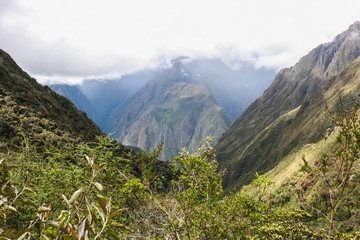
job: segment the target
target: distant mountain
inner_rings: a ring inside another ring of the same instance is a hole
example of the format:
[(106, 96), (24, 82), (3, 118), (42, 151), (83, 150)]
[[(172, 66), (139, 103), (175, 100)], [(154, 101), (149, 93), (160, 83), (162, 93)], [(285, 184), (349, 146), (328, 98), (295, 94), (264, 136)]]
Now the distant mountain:
[[(325, 104), (328, 100), (334, 107), (334, 98), (339, 94), (346, 96), (350, 94), (357, 94), (359, 84), (348, 85), (343, 90), (332, 86), (341, 86), (355, 75), (349, 76), (348, 67), (360, 54), (360, 23), (356, 22), (346, 31), (336, 37), (331, 43), (323, 44), (313, 50), (292, 67), (281, 70), (277, 75), (271, 85), (260, 98), (250, 105), (242, 115), (221, 138), (216, 146), (218, 161), (226, 168), (230, 170), (225, 180), (226, 186), (238, 186), (248, 183), (256, 171), (262, 173), (272, 168), (284, 157), (305, 144), (317, 141), (323, 137), (329, 124), (323, 116)], [(350, 67), (356, 72), (357, 61)], [(325, 90), (330, 87), (332, 91)]]
[(231, 124), (231, 119), (223, 109), (217, 105), (211, 96), (209, 91), (204, 85), (191, 83), (185, 71), (181, 59), (174, 61), (172, 67), (158, 73), (154, 77), (146, 86), (115, 110), (110, 117), (106, 129), (107, 132), (114, 132), (113, 137), (126, 145), (133, 145), (149, 151), (153, 150), (164, 139), (164, 149), (161, 156), (165, 160), (173, 157), (179, 152), (180, 148), (185, 147), (192, 151), (201, 145), (202, 139), (208, 135), (213, 135), (216, 141), (221, 135)]
[(49, 85), (49, 87), (57, 93), (67, 98), (73, 102), (78, 109), (83, 111), (87, 113), (87, 114), (93, 121), (98, 122), (99, 122), (99, 115), (94, 107), (87, 97), (86, 97), (78, 87), (70, 85), (62, 84), (59, 84), (55, 85)]
[(202, 84), (208, 88), (215, 101), (219, 106), (223, 107), (233, 120), (236, 120), (257, 97), (261, 96), (264, 91), (271, 83), (276, 73), (271, 69), (262, 68), (256, 69), (249, 63), (244, 62), (236, 69), (231, 68), (219, 59), (190, 59), (183, 61), (184, 75), (185, 73), (192, 83), (197, 84)]
[(91, 103), (94, 107), (97, 113), (96, 117), (92, 119), (104, 130), (106, 122), (110, 115), (113, 110), (119, 105), (125, 101), (139, 90), (152, 78), (156, 71), (148, 70), (143, 70), (132, 74), (128, 74), (123, 76), (119, 79), (107, 80), (85, 80), (82, 84), (77, 86), (85, 96), (89, 99)]
[[(155, 84), (144, 85), (151, 80), (155, 83), (157, 78), (163, 78), (171, 69), (178, 68), (177, 76), (168, 76), (166, 81), (161, 81), (160, 85), (156, 84), (157, 88), (161, 85), (160, 89), (157, 89), (151, 98), (158, 99), (170, 89), (173, 87), (174, 79), (182, 79), (174, 82), (184, 82), (193, 84), (191, 88), (195, 88), (195, 86), (200, 86), (202, 94), (216, 105), (222, 107), (225, 111), (233, 120), (240, 116), (247, 106), (269, 86), (275, 74), (274, 70), (264, 68), (256, 69), (251, 65), (247, 63), (243, 63), (237, 70), (231, 68), (219, 59), (192, 59), (185, 57), (180, 57), (172, 61), (173, 67), (153, 70), (146, 70), (126, 75), (117, 80), (85, 80), (81, 85), (73, 86), (58, 85), (51, 87), (59, 93), (73, 101), (75, 105), (86, 112), (100, 127), (104, 131), (108, 133), (116, 132), (117, 137), (131, 134), (126, 139), (126, 144), (133, 144), (139, 148), (139, 143), (133, 140), (128, 140), (135, 138), (133, 130), (127, 130), (123, 133), (119, 133), (135, 122), (140, 115), (133, 114), (124, 121), (122, 117), (127, 114), (127, 106), (132, 106), (136, 100), (133, 98), (141, 98), (143, 93), (139, 93), (145, 89), (155, 87)], [(186, 146), (193, 149), (196, 144), (184, 144), (181, 140), (176, 148), (171, 147), (171, 154), (166, 156), (172, 156), (177, 153), (180, 147)], [(146, 149), (151, 149), (160, 142), (159, 138), (155, 140), (146, 139), (152, 143), (140, 145)], [(221, 129), (221, 133), (214, 130), (218, 135), (216, 140), (227, 127)], [(167, 104), (162, 102), (157, 104), (162, 108)], [(118, 122), (126, 123), (122, 127), (118, 127)], [(188, 91), (191, 87), (186, 86), (185, 90)], [(194, 96), (194, 100), (198, 101), (198, 96)], [(177, 102), (175, 98), (170, 101)], [(176, 107), (171, 104), (171, 108)], [(122, 136), (119, 140), (124, 140)], [(173, 142), (178, 140), (168, 140)]]

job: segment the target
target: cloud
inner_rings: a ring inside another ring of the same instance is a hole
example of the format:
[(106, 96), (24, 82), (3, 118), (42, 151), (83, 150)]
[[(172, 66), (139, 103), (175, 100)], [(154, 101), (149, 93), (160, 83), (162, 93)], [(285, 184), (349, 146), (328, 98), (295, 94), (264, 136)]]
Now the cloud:
[(192, 57), (219, 57), (235, 67), (241, 62), (249, 61), (258, 67), (282, 68), (295, 64), (297, 60), (318, 45), (329, 41), (358, 19), (359, 0), (343, 0), (340, 5), (334, 0), (320, 0), (316, 1), (302, 0), (287, 1), (283, 0), (246, 0), (242, 1), (232, 0), (181, 0), (142, 0), (124, 1), (106, 0), (102, 1), (92, 0), (31, 0), (1, 0), (0, 5), (0, 47), (9, 52), (25, 70), (41, 79), (79, 79), (93, 77), (112, 77), (131, 72), (147, 67), (153, 67), (160, 63), (168, 62), (176, 56), (185, 55)]

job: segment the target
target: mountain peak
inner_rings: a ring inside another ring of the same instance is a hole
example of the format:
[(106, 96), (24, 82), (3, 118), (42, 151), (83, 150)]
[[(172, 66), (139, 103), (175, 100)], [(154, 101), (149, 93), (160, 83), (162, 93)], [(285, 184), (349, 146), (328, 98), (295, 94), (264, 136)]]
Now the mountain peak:
[(173, 67), (175, 67), (179, 65), (182, 65), (183, 63), (191, 61), (191, 58), (186, 56), (180, 56), (176, 58), (171, 60), (171, 63)]

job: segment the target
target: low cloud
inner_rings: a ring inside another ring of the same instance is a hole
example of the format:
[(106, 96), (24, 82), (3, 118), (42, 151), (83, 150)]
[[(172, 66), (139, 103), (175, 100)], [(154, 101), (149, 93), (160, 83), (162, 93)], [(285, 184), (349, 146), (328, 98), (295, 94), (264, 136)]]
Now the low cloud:
[[(119, 1), (107, 0), (103, 2), (88, 0), (55, 0), (51, 1), (39, 0), (0, 0), (0, 47), (9, 53), (18, 62), (21, 67), (42, 82), (55, 81), (75, 82), (87, 78), (113, 78), (145, 68), (152, 68), (169, 64), (172, 58), (183, 55), (195, 58), (220, 58), (235, 69), (245, 62), (251, 63), (258, 68), (265, 67), (277, 69), (293, 65), (304, 55), (319, 44), (331, 41), (333, 37), (343, 31), (358, 18), (358, 8), (360, 4), (358, 0), (346, 0), (339, 6), (329, 0), (320, 0), (315, 3), (309, 0), (298, 0), (287, 2), (281, 0), (267, 1), (263, 0), (247, 1), (226, 0), (220, 1), (195, 1), (185, 0), (175, 6), (172, 1), (162, 0), (147, 1), (137, 0), (126, 3)], [(350, 10), (347, 6), (353, 6)]]

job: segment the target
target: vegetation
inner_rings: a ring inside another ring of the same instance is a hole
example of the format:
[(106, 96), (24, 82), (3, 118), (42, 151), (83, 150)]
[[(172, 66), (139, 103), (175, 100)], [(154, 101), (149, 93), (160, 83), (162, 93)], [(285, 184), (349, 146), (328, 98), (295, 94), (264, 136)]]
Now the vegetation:
[[(225, 172), (218, 170), (214, 149), (209, 137), (195, 155), (190, 155), (185, 149), (172, 162), (172, 180), (160, 172), (154, 164), (161, 151), (161, 146), (149, 156), (143, 152), (137, 155), (129, 154), (125, 157), (119, 157), (119, 147), (106, 137), (99, 137), (96, 143), (77, 145), (70, 153), (56, 148), (48, 149), (46, 153), (35, 151), (30, 142), (23, 141), (23, 150), (20, 154), (2, 147), (1, 164), (1, 231), (0, 236), (6, 239), (128, 239), (136, 238), (147, 239), (324, 239), (327, 235), (324, 231), (311, 229), (312, 216), (304, 210), (283, 211), (278, 208), (269, 190), (273, 183), (265, 176), (257, 174), (253, 184), (257, 188), (256, 195), (247, 195), (240, 193), (233, 193), (223, 196), (222, 179)], [(330, 239), (357, 239), (358, 233), (348, 234), (336, 232)], [(65, 160), (77, 157), (75, 165)]]

